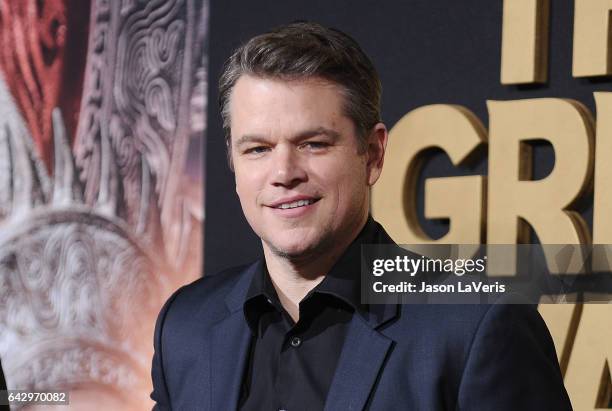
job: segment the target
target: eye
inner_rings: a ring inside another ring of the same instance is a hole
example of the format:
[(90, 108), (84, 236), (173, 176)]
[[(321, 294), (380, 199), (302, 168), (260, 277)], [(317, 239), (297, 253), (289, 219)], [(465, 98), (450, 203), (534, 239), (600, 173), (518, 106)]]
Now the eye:
[(329, 145), (328, 143), (320, 141), (309, 141), (304, 143), (303, 142), (302, 146), (307, 149), (314, 151), (319, 151), (324, 149), (328, 147)]
[(246, 154), (262, 154), (268, 151), (269, 151), (269, 147), (263, 146), (254, 146), (256, 147), (251, 147), (246, 149), (243, 153)]

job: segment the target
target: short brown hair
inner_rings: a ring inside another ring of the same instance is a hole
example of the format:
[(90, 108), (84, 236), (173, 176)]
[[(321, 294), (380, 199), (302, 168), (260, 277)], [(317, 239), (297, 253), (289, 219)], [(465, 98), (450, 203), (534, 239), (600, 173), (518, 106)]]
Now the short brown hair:
[(225, 64), (219, 83), (219, 105), (228, 152), (228, 157), (231, 167), (231, 138), (229, 108), (230, 95), (238, 79), (244, 74), (265, 78), (276, 78), (292, 80), (314, 77), (319, 77), (340, 85), (345, 97), (345, 113), (355, 124), (360, 149), (364, 150), (367, 145), (366, 139), (373, 126), (380, 121), (381, 82), (373, 64), (354, 39), (341, 31), (310, 22), (297, 22), (281, 26), (271, 31), (252, 38), (235, 50)]

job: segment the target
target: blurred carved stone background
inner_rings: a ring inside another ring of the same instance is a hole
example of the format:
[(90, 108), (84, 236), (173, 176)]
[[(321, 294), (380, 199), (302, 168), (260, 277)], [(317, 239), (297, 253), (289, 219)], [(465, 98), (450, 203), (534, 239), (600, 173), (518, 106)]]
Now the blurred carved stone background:
[(150, 409), (150, 362), (152, 354), (152, 334), (156, 315), (170, 292), (200, 275), (202, 263), (203, 183), (201, 174), (205, 125), (208, 0), (53, 0), (0, 0), (0, 353), (9, 389), (48, 390), (71, 390), (71, 409)]

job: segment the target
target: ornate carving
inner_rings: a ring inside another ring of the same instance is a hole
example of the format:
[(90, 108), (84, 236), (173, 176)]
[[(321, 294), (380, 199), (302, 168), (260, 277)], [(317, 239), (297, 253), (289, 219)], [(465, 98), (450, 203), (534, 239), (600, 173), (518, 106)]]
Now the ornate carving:
[(40, 390), (90, 386), (101, 387), (135, 406), (143, 404), (148, 394), (152, 331), (159, 307), (172, 289), (199, 273), (201, 223), (203, 218), (200, 183), (186, 183), (185, 169), (190, 140), (201, 139), (204, 129), (206, 72), (203, 54), (208, 3), (192, 1), (95, 0), (91, 6), (90, 33), (82, 100), (74, 149), (59, 108), (50, 115), (54, 150), (47, 157), (53, 161), (53, 174), (49, 173), (28, 127), (30, 123), (22, 118), (4, 80), (0, 75), (0, 352), (9, 388)]
[[(117, 218), (93, 212), (82, 203), (74, 163), (64, 131), (60, 113), (53, 114), (55, 135), (55, 174), (51, 186), (37, 157), (17, 112), (5, 118), (0, 128), (5, 130), (0, 148), (4, 156), (0, 162), (8, 164), (9, 186), (4, 188), (1, 208), (10, 211), (0, 225), (0, 351), (9, 386), (13, 388), (38, 390), (68, 388), (89, 383), (106, 386), (126, 398), (146, 398), (146, 385), (150, 356), (150, 338), (156, 314), (171, 285), (172, 271), (167, 264), (143, 247), (124, 222)], [(6, 89), (0, 80), (0, 101)], [(6, 111), (11, 105), (0, 105)], [(39, 196), (26, 196), (38, 192)]]
[[(1, 350), (12, 354), (2, 358), (12, 387), (29, 387), (36, 382), (40, 389), (39, 374), (27, 374), (32, 359), (43, 363), (46, 356), (58, 356), (63, 349), (77, 355), (79, 350), (97, 353), (104, 358), (111, 351), (113, 357), (126, 359), (131, 374), (146, 374), (148, 360), (141, 339), (142, 335), (151, 335), (155, 314), (166, 291), (162, 279), (164, 271), (153, 268), (153, 259), (145, 254), (123, 229), (111, 221), (90, 215), (87, 209), (69, 211), (48, 209), (27, 221), (15, 221), (16, 227), (6, 227), (14, 234), (0, 242), (0, 271), (3, 275), (0, 296), (0, 322), (2, 329)], [(100, 370), (85, 367), (73, 376), (75, 365), (67, 368), (53, 367), (55, 371), (37, 370), (56, 377), (55, 384), (77, 379), (81, 382), (95, 382)], [(121, 379), (108, 379), (107, 384), (129, 390), (135, 383), (123, 386)]]
[[(187, 250), (181, 249), (199, 238), (200, 234), (185, 213), (193, 195), (180, 184), (185, 167), (189, 142), (192, 137), (190, 120), (193, 115), (194, 99), (205, 95), (197, 93), (199, 70), (200, 78), (204, 77), (204, 61), (192, 50), (201, 48), (204, 38), (197, 33), (207, 5), (200, 3), (198, 8), (193, 1), (163, 1), (146, 2), (126, 1), (95, 6), (92, 12), (93, 27), (81, 111), (82, 115), (77, 132), (76, 146), (77, 163), (82, 170), (81, 179), (86, 184), (85, 197), (87, 204), (94, 206), (103, 204), (129, 223), (150, 246), (157, 247), (173, 261), (175, 256), (186, 254)], [(117, 174), (109, 176), (108, 162), (116, 164)], [(105, 187), (101, 182), (106, 180), (113, 182)], [(175, 267), (185, 269), (184, 263)]]
[(19, 107), (29, 129), (39, 156), (49, 170), (52, 166), (52, 153), (53, 139), (51, 112), (56, 107), (61, 107), (64, 112), (76, 112), (66, 120), (71, 137), (74, 132), (77, 106), (80, 99), (82, 70), (85, 54), (87, 19), (83, 17), (89, 13), (89, 2), (76, 0), (23, 0), (21, 1), (4, 1), (0, 10), (0, 65), (6, 82)]

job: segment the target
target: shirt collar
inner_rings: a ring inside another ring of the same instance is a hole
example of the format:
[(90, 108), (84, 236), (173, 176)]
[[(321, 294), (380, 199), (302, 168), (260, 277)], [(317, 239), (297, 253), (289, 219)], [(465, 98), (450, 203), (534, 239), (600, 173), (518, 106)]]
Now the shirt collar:
[[(369, 216), (362, 230), (332, 267), (330, 271), (318, 285), (306, 295), (305, 299), (315, 293), (324, 293), (340, 299), (354, 310), (361, 312), (365, 309), (360, 302), (361, 294), (360, 286), (361, 254), (361, 245), (392, 241), (388, 237), (381, 226)], [(264, 263), (260, 265), (258, 270), (254, 275), (247, 293), (244, 305), (244, 311), (247, 322), (254, 332), (257, 328), (258, 320), (266, 311), (274, 309), (281, 310), (281, 305)]]

